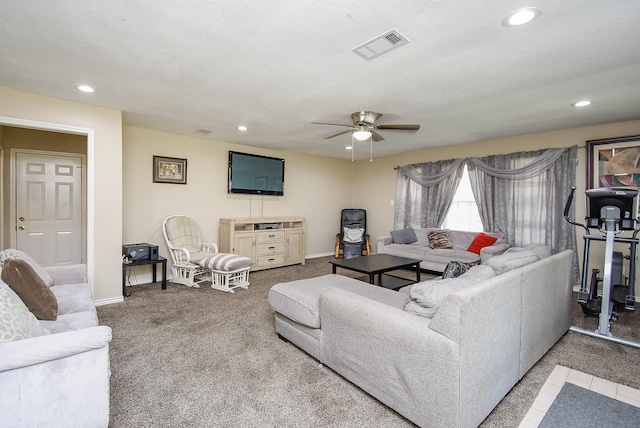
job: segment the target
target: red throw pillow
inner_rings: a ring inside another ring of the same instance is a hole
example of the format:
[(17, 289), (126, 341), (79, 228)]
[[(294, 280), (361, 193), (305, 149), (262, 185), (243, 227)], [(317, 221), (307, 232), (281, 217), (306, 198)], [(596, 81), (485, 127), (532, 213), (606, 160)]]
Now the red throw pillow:
[(467, 251), (475, 253), (480, 254), (481, 249), (492, 244), (497, 241), (497, 238), (483, 233), (479, 233), (474, 239)]

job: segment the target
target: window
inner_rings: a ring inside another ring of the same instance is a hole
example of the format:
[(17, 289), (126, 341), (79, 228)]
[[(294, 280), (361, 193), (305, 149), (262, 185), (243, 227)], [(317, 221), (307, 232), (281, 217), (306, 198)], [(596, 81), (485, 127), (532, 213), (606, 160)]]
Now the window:
[(443, 223), (441, 228), (477, 232), (482, 232), (483, 228), (478, 209), (472, 190), (468, 172), (465, 164), (462, 176), (451, 206)]

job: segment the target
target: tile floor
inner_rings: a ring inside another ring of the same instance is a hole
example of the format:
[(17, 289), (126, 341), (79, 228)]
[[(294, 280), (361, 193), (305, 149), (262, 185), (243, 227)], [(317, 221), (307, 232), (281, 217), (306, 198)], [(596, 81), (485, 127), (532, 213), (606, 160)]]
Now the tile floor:
[(590, 390), (619, 400), (640, 408), (640, 390), (632, 388), (606, 380), (578, 371), (562, 366), (557, 365), (546, 381), (530, 409), (520, 425), (519, 428), (537, 428), (565, 382), (569, 382)]

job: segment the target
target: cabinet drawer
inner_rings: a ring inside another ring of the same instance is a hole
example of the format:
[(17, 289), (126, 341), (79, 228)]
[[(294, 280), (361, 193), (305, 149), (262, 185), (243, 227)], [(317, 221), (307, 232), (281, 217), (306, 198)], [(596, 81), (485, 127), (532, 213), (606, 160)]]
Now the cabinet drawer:
[(258, 232), (257, 235), (258, 244), (265, 243), (280, 242), (284, 242), (285, 234), (285, 230), (271, 230), (269, 231)]
[(273, 243), (266, 243), (258, 245), (258, 255), (283, 254), (285, 251), (285, 247), (284, 242), (277, 242)]
[(269, 255), (259, 256), (257, 263), (257, 268), (260, 269), (279, 266), (284, 263), (284, 254), (275, 254), (273, 255)]

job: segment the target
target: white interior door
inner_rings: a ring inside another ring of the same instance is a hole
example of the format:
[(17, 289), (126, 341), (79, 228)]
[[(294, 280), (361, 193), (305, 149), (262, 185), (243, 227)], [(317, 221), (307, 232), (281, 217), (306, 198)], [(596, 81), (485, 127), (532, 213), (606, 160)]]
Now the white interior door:
[(83, 175), (82, 171), (83, 159), (81, 155), (26, 152), (15, 152), (15, 194), (16, 248), (28, 254), (43, 266), (48, 266), (81, 263), (83, 239), (82, 229), (83, 195)]

